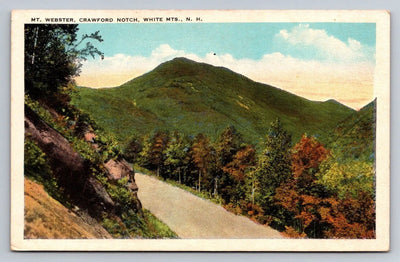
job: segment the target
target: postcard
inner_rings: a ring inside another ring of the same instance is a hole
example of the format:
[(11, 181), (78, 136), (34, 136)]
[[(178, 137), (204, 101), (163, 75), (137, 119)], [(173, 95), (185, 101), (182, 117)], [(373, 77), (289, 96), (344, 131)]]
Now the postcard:
[(390, 13), (383, 10), (274, 10), (16, 10), (12, 12), (11, 199), (11, 249), (17, 251), (373, 251), (389, 251), (390, 226)]

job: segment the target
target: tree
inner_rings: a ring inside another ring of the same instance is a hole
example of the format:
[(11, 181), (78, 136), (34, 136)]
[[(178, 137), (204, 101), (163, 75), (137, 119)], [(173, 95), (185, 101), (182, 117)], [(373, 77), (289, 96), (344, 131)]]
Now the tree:
[(125, 159), (132, 163), (134, 163), (138, 161), (138, 159), (139, 155), (143, 148), (143, 142), (141, 138), (135, 134), (128, 143), (124, 151), (124, 155)]
[(373, 199), (375, 196), (375, 169), (373, 164), (364, 161), (352, 159), (345, 161), (339, 161), (335, 154), (331, 154), (329, 158), (322, 162), (319, 172), (317, 174), (318, 182), (336, 193), (340, 199), (350, 196), (353, 198), (358, 198), (359, 194), (362, 192), (368, 193)]
[(256, 163), (255, 158), (255, 148), (251, 145), (246, 145), (241, 148), (235, 155), (232, 161), (226, 165), (223, 169), (223, 171), (231, 175), (235, 182), (234, 197), (237, 202), (245, 199), (245, 188), (244, 190), (246, 174), (253, 169)]
[(193, 161), (194, 162), (198, 170), (198, 190), (200, 193), (201, 189), (201, 181), (202, 177), (206, 176), (210, 166), (210, 164), (212, 157), (212, 151), (213, 151), (212, 147), (210, 143), (210, 139), (200, 132), (195, 138), (191, 148)]
[(301, 237), (305, 233), (311, 237), (324, 237), (324, 231), (328, 229), (328, 225), (327, 221), (320, 212), (326, 212), (320, 207), (327, 207), (331, 206), (335, 199), (330, 198), (330, 194), (326, 191), (324, 187), (317, 183), (317, 179), (316, 175), (319, 169), (320, 163), (327, 158), (329, 151), (313, 137), (303, 135), (299, 142), (295, 145), (292, 151), (291, 161), (292, 165), (292, 176), (278, 187), (274, 198), (277, 203), (293, 214), (294, 218), (292, 225)]
[(233, 161), (235, 155), (239, 150), (242, 144), (243, 144), (243, 140), (241, 135), (234, 126), (227, 126), (221, 133), (216, 142), (216, 161), (214, 180), (214, 196), (220, 194), (225, 203), (229, 202), (231, 197), (234, 193), (234, 184), (235, 182), (233, 178), (228, 172), (224, 171), (224, 167)]
[(277, 119), (273, 122), (272, 122), (268, 131), (264, 145), (265, 149), (259, 159), (259, 163), (256, 171), (256, 175), (259, 185), (258, 201), (265, 214), (278, 216), (278, 208), (274, 203), (275, 190), (291, 176), (291, 137), (284, 129), (279, 119)]
[(139, 154), (138, 162), (143, 166), (151, 170), (156, 171), (156, 175), (159, 176), (164, 165), (165, 157), (165, 150), (168, 144), (169, 140), (169, 136), (166, 132), (157, 131), (151, 137), (148, 135), (143, 138), (143, 145), (142, 150)]
[(150, 156), (151, 152), (152, 140), (149, 134), (147, 134), (143, 136), (142, 141), (143, 141), (142, 145), (142, 149), (138, 155), (138, 161), (139, 165), (144, 166), (142, 167), (150, 168)]
[[(57, 94), (61, 88), (71, 82), (75, 76), (79, 75), (82, 60), (85, 60), (90, 54), (94, 59), (96, 55), (103, 57), (103, 53), (96, 48), (89, 40), (103, 41), (98, 31), (90, 35), (83, 35), (80, 41), (77, 40), (78, 24), (27, 24), (25, 27), (25, 93), (37, 98)], [(86, 41), (84, 48), (80, 45)]]
[[(354, 190), (343, 189), (341, 183), (348, 183), (342, 177), (346, 168), (335, 165), (329, 151), (313, 137), (308, 137), (304, 135), (293, 149), (292, 160), (292, 166), (293, 174), (291, 178), (280, 186), (276, 191), (275, 201), (290, 212), (294, 218), (286, 231), (290, 236), (320, 238), (371, 238), (375, 237), (375, 203), (372, 193), (362, 187)], [(348, 170), (363, 170), (364, 166), (356, 166)], [(346, 195), (340, 197), (340, 193)], [(327, 170), (326, 167), (332, 167)], [(332, 181), (336, 179), (340, 181)]]
[(157, 176), (161, 175), (160, 174), (160, 169), (164, 162), (165, 157), (164, 150), (165, 150), (167, 146), (169, 141), (169, 137), (167, 133), (161, 132), (156, 132), (153, 137), (150, 152), (149, 159), (150, 157), (150, 163), (155, 167)]
[(249, 168), (254, 167), (255, 163), (255, 148), (251, 145), (247, 145), (243, 147), (235, 154), (235, 155), (232, 161), (229, 163), (223, 168), (224, 172), (226, 172), (233, 176), (233, 178), (237, 181), (243, 181), (245, 177), (245, 173)]
[(178, 176), (178, 182), (182, 184), (182, 179), (181, 175), (182, 171), (185, 167), (187, 158), (187, 154), (189, 150), (189, 143), (186, 143), (182, 135), (176, 131), (172, 135), (169, 143), (165, 151), (165, 158), (164, 165), (168, 167), (168, 173), (175, 177)]

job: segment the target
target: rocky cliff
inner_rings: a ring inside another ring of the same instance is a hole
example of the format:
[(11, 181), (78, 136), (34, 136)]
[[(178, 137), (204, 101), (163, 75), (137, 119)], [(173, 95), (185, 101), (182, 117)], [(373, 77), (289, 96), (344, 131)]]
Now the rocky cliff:
[[(107, 185), (118, 185), (118, 188), (123, 187), (130, 195), (129, 207), (124, 207), (125, 209), (129, 208), (141, 216), (142, 212), (141, 204), (137, 196), (137, 186), (134, 179), (134, 171), (123, 158), (111, 159), (102, 164), (102, 170), (105, 181), (100, 181), (92, 173), (93, 163), (82, 157), (65, 137), (46, 122), (34, 111), (29, 107), (25, 105), (25, 137), (35, 142), (47, 157), (51, 171), (60, 190), (65, 200), (79, 210), (83, 210), (91, 217), (100, 222), (105, 216), (114, 218), (119, 221), (119, 217), (122, 211), (121, 205), (127, 203), (119, 203), (119, 199), (111, 196)], [(26, 182), (25, 193), (29, 199), (34, 199), (32, 192), (26, 192), (34, 187), (26, 185), (32, 182)], [(41, 236), (33, 234), (25, 237), (46, 237), (47, 233)], [(122, 185), (117, 183), (125, 178), (127, 182)], [(96, 145), (88, 141), (84, 141), (90, 144), (96, 151)], [(95, 236), (92, 234), (84, 234), (80, 237)], [(106, 237), (108, 236), (100, 233), (99, 237)], [(41, 208), (46, 209), (46, 205)]]

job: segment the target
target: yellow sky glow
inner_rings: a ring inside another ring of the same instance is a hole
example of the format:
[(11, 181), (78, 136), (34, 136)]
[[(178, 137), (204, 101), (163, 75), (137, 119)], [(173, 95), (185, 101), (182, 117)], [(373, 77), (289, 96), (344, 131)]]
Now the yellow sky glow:
[[(354, 109), (358, 110), (373, 100), (373, 75), (370, 69), (357, 68), (356, 71), (350, 70), (345, 73), (341, 72), (341, 76), (336, 73), (328, 74), (323, 70), (313, 70), (305, 72), (304, 70), (293, 72), (288, 72), (291, 70), (275, 71), (266, 71), (262, 74), (254, 70), (243, 74), (255, 81), (265, 83), (279, 88), (314, 101), (325, 101), (329, 99), (334, 99)], [(109, 87), (116, 87), (146, 72), (145, 70), (135, 70), (122, 72), (120, 71), (102, 70), (91, 70), (76, 78), (76, 81), (79, 86), (85, 86), (94, 88)]]

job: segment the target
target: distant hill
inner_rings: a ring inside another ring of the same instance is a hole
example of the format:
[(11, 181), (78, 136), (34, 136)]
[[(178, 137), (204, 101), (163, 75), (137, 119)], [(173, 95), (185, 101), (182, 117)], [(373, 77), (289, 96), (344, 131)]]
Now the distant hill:
[(125, 143), (132, 134), (145, 134), (155, 130), (178, 130), (190, 136), (202, 132), (214, 139), (227, 126), (234, 125), (247, 142), (257, 144), (264, 138), (271, 122), (278, 118), (282, 121), (284, 128), (290, 132), (296, 141), (304, 133), (314, 135), (322, 141), (326, 141), (339, 122), (352, 115), (355, 111), (333, 100), (318, 102), (308, 100), (272, 86), (255, 82), (226, 68), (213, 66), (203, 63), (198, 63), (185, 58), (176, 58), (158, 66), (157, 68), (118, 87), (113, 88), (95, 89), (80, 87), (77, 94), (73, 97), (72, 103), (91, 115), (107, 132), (114, 133), (119, 141)]
[(343, 160), (348, 160), (355, 159), (368, 162), (375, 162), (375, 141), (376, 119), (376, 99), (375, 99), (360, 110), (352, 114), (347, 118), (339, 123), (334, 132), (332, 139), (329, 143), (329, 146), (334, 149), (338, 149)]

